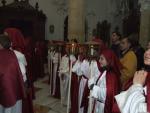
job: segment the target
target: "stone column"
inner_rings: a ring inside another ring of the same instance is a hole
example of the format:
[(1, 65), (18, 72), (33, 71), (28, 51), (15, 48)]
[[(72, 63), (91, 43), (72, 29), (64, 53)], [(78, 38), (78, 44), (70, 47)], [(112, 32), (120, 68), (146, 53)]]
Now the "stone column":
[(141, 10), (140, 8), (141, 13), (141, 17), (140, 28), (140, 41), (141, 45), (145, 48), (147, 44), (150, 39), (150, 0), (139, 0), (139, 2), (141, 5)]
[(80, 43), (84, 42), (85, 38), (85, 3), (84, 5), (85, 1), (86, 0), (69, 0), (69, 4), (68, 8), (69, 6), (68, 15), (68, 39), (70, 40), (75, 38), (79, 41), (77, 42), (82, 42)]

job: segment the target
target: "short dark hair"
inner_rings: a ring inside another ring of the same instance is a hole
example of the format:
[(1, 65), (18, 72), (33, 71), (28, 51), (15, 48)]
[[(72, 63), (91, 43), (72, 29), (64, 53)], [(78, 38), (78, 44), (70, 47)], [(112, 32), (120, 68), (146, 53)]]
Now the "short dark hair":
[(128, 37), (132, 45), (132, 46), (136, 46), (139, 45), (139, 35), (135, 33), (128, 36)]
[(125, 36), (121, 37), (121, 40), (126, 39), (127, 39), (127, 40), (131, 45), (132, 48), (133, 46), (133, 44), (131, 38), (129, 38), (129, 35), (123, 35)]
[(1, 36), (0, 34), (0, 43), (3, 47), (4, 48), (9, 49), (11, 46), (11, 42), (8, 36), (2, 34)]
[(121, 33), (117, 31), (113, 31), (112, 34), (114, 33), (121, 38)]

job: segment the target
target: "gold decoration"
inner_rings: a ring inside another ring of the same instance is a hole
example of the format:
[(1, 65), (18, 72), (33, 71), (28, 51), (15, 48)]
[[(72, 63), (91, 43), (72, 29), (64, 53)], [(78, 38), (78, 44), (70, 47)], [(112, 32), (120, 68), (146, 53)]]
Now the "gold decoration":
[(73, 42), (72, 43), (68, 43), (66, 44), (66, 48), (70, 55), (71, 54), (77, 54), (78, 50), (78, 44)]
[(86, 42), (86, 44), (88, 48), (88, 56), (91, 57), (98, 57), (99, 55), (100, 48), (100, 44), (98, 42), (90, 41), (88, 42)]

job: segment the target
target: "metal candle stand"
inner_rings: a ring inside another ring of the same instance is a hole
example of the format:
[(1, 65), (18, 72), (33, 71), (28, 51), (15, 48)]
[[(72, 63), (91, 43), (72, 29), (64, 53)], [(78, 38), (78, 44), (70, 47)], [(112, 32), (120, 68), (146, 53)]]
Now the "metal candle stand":
[(68, 43), (67, 42), (66, 47), (69, 51), (69, 57), (70, 63), (69, 67), (70, 65), (69, 70), (69, 78), (70, 76), (69, 81), (69, 85), (68, 96), (67, 109), (67, 113), (71, 112), (70, 111), (70, 100), (71, 86), (71, 82), (72, 68), (72, 63), (73, 63), (71, 59), (70, 60), (70, 55), (76, 55), (78, 51), (78, 44), (76, 43)]
[[(86, 43), (88, 47), (88, 54), (90, 65), (90, 78), (94, 77), (93, 76), (93, 71), (92, 68), (93, 70), (92, 65), (92, 61), (97, 60), (98, 60), (99, 56), (100, 48), (99, 44), (100, 45), (99, 43), (90, 41), (91, 42), (88, 42)], [(91, 91), (90, 89), (89, 103), (89, 113), (92, 113), (92, 100), (91, 95)]]

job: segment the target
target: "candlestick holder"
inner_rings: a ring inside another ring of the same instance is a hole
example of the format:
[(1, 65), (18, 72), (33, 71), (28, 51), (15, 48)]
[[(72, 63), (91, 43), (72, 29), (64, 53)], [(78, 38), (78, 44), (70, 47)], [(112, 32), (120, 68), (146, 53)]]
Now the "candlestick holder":
[(66, 48), (69, 54), (71, 54), (76, 55), (78, 52), (78, 44), (73, 42), (71, 43), (66, 43)]
[(98, 42), (90, 41), (88, 42), (86, 42), (87, 47), (88, 49), (87, 53), (88, 57), (93, 58), (98, 58), (99, 57), (100, 47)]

